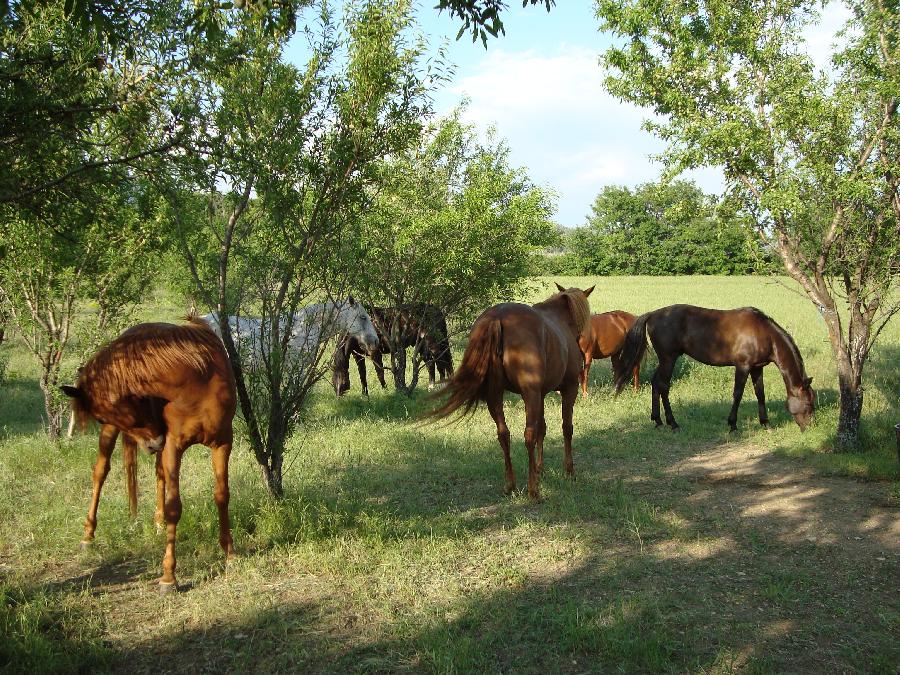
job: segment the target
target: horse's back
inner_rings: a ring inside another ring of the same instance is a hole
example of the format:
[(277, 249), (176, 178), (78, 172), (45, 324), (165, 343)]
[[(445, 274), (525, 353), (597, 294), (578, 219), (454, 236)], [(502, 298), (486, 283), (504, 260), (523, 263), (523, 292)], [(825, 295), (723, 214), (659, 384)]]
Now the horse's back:
[(235, 382), (221, 341), (203, 320), (197, 319), (184, 324), (146, 323), (131, 327), (95, 354), (82, 369), (79, 384), (91, 389), (91, 399), (101, 406), (111, 405), (113, 416), (117, 401), (131, 396), (162, 399), (167, 402), (165, 416), (170, 428), (176, 417), (197, 417), (200, 421), (193, 426), (205, 428), (204, 437), (216, 434), (216, 430), (224, 424), (229, 429), (236, 407)]
[(653, 312), (648, 325), (648, 334), (657, 352), (664, 351), (672, 354), (683, 353), (705, 364), (717, 366), (742, 364), (759, 365), (769, 361), (771, 354), (771, 329), (769, 319), (756, 308), (748, 307), (726, 310), (712, 309), (682, 304), (662, 308)]
[(522, 303), (501, 303), (486, 310), (475, 323), (500, 321), (502, 333), (503, 363), (508, 388), (520, 394), (524, 391), (537, 389), (544, 393), (557, 389), (568, 374), (576, 379), (581, 367), (581, 352), (575, 339), (567, 329), (546, 312)]
[(592, 315), (590, 321), (590, 330), (593, 358), (606, 358), (618, 352), (623, 346), (626, 334), (636, 318), (633, 314), (622, 310), (614, 310)]

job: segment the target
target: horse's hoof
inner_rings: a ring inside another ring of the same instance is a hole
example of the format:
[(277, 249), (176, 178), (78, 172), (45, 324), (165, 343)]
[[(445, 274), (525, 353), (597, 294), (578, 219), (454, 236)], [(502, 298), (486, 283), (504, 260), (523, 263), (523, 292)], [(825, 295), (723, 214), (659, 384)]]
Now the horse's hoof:
[(90, 550), (92, 546), (93, 542), (92, 540), (81, 540), (79, 544), (79, 549), (82, 551)]
[(734, 434), (738, 433), (738, 430), (736, 426), (734, 427), (730, 427), (728, 434)]
[(162, 597), (170, 594), (178, 590), (176, 582), (167, 582), (159, 581), (159, 593)]
[(680, 427), (676, 425), (671, 427), (671, 431), (674, 433), (680, 432)]
[(662, 428), (665, 425), (661, 424), (663, 423), (658, 421), (655, 424), (655, 428), (658, 429)]

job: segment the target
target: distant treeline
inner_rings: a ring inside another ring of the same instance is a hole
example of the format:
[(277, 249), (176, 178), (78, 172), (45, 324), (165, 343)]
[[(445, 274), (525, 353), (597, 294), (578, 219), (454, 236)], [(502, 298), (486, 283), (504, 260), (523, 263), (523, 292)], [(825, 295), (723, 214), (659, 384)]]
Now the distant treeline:
[(771, 270), (777, 262), (771, 253), (762, 247), (748, 226), (747, 217), (704, 193), (692, 182), (677, 181), (670, 183), (647, 183), (634, 188), (607, 186), (597, 195), (585, 227), (573, 229), (560, 228), (560, 243), (540, 261), (543, 274), (631, 275), (741, 275)]

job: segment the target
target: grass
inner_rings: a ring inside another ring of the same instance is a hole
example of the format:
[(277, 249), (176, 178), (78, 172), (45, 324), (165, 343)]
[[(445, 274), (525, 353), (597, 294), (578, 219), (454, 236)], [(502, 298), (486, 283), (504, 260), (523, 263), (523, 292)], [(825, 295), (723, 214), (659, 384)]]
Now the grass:
[[(209, 451), (198, 446), (187, 452), (182, 473), (183, 516), (179, 528), (179, 579), (186, 591), (161, 599), (155, 589), (163, 547), (153, 525), (152, 460), (140, 456), (141, 512), (130, 521), (118, 453), (103, 493), (96, 546), (84, 553), (76, 549), (89, 497), (96, 436), (87, 435), (54, 447), (40, 432), (42, 403), (33, 368), (19, 348), (3, 348), (9, 362), (0, 397), (0, 669), (17, 672), (99, 671), (510, 672), (701, 672), (842, 671), (897, 672), (900, 607), (894, 582), (900, 569), (898, 468), (892, 427), (900, 418), (900, 328), (889, 325), (868, 366), (864, 416), (865, 452), (846, 457), (827, 452), (836, 418), (836, 383), (823, 323), (808, 302), (764, 278), (633, 278), (559, 279), (565, 285), (598, 286), (591, 298), (594, 312), (620, 308), (637, 313), (677, 301), (720, 307), (756, 304), (795, 336), (820, 395), (817, 423), (802, 435), (784, 408), (784, 387), (775, 368), (765, 369), (772, 432), (759, 430), (752, 393), (741, 407), (738, 435), (726, 434), (733, 371), (682, 362), (672, 385), (672, 403), (683, 432), (656, 431), (649, 420), (649, 389), (612, 397), (608, 361), (593, 367), (590, 398), (578, 401), (575, 414), (575, 482), (563, 478), (559, 397), (547, 396), (548, 436), (541, 502), (533, 503), (522, 493), (502, 497), (502, 460), (493, 425), (484, 409), (460, 425), (420, 427), (413, 418), (430, 404), (421, 391), (409, 400), (378, 388), (365, 400), (353, 375), (352, 392), (338, 401), (324, 384), (316, 390), (301, 430), (291, 441), (283, 501), (268, 499), (246, 443), (239, 438), (231, 468), (231, 514), (238, 559), (225, 565), (217, 546)], [(517, 479), (524, 485), (523, 405), (512, 395), (506, 403)], [(178, 307), (147, 305), (140, 317), (175, 318)], [(539, 280), (534, 299), (547, 294), (551, 280)], [(717, 459), (722, 465), (697, 471), (694, 466)]]

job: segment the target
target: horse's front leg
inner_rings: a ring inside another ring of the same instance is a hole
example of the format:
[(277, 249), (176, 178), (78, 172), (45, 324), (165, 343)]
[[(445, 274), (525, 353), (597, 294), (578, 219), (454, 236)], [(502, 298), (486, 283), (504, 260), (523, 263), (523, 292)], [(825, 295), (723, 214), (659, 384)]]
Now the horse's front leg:
[(572, 448), (573, 426), (573, 416), (574, 406), (578, 390), (577, 385), (561, 389), (562, 405), (562, 428), (564, 443), (564, 466), (567, 476), (574, 477), (573, 449)]
[(385, 371), (383, 363), (383, 355), (381, 351), (376, 351), (371, 356), (378, 380), (383, 390), (386, 388)]
[(354, 351), (353, 356), (356, 362), (358, 370), (362, 391), (365, 396), (369, 395), (367, 380), (366, 364), (364, 355)]
[(170, 432), (166, 439), (166, 443), (162, 451), (162, 465), (165, 483), (165, 494), (164, 513), (166, 524), (166, 546), (163, 561), (163, 574), (159, 582), (160, 593), (165, 594), (178, 588), (175, 575), (176, 563), (176, 556), (175, 552), (177, 527), (182, 511), (182, 505), (180, 497), (180, 468), (183, 449), (174, 441), (179, 434)]
[(492, 418), (496, 424), (498, 441), (504, 454), (505, 470), (505, 486), (504, 490), (505, 494), (510, 494), (515, 490), (516, 484), (513, 468), (511, 463), (510, 448), (510, 432), (505, 420), (503, 408), (503, 398), (501, 393), (499, 397), (490, 395), (488, 396), (487, 405)]
[(736, 432), (737, 428), (736, 423), (738, 410), (742, 397), (749, 371), (736, 366), (733, 394), (733, 404), (728, 419), (731, 432)]
[(763, 368), (764, 367), (761, 366), (751, 369), (750, 374), (758, 404), (758, 411), (760, 424), (765, 428), (768, 428), (768, 419), (766, 407), (764, 387)]
[(584, 355), (584, 361), (583, 368), (579, 376), (579, 380), (581, 385), (582, 395), (583, 399), (587, 397), (587, 386), (589, 374), (592, 362), (592, 353), (590, 352)]
[(97, 516), (100, 494), (106, 478), (110, 469), (110, 458), (120, 431), (111, 425), (102, 425), (100, 432), (98, 451), (92, 475), (92, 496), (84, 526), (84, 535), (80, 546), (85, 549), (94, 539), (97, 522)]
[(162, 463), (162, 451), (158, 451), (155, 455), (156, 494), (156, 506), (154, 515), (154, 519), (158, 534), (164, 529), (165, 523), (164, 509), (166, 492), (165, 487), (165, 475)]

